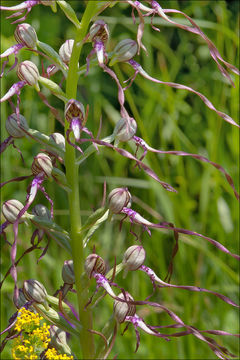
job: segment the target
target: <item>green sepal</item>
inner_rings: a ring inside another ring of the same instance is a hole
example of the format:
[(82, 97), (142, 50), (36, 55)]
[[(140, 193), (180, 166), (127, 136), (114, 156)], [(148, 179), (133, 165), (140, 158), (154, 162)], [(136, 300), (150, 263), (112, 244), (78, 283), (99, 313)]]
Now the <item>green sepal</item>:
[(51, 93), (60, 99), (65, 102), (69, 101), (68, 100), (66, 97), (66, 95), (60, 87), (60, 86), (56, 84), (56, 83), (51, 80), (44, 77), (40, 76), (38, 80), (40, 83), (51, 91)]
[(62, 159), (64, 159), (65, 153), (61, 147), (55, 143), (53, 139), (50, 137), (42, 133), (37, 130), (29, 128), (26, 132), (26, 137), (29, 137), (35, 140), (41, 144), (45, 145), (47, 146), (47, 150), (53, 150), (53, 152), (58, 154)]
[[(61, 303), (62, 307), (62, 308), (66, 314), (71, 320), (72, 324), (73, 322), (77, 327), (80, 326), (81, 326), (79, 322), (73, 314), (71, 309), (67, 304), (62, 301)], [(58, 298), (53, 296), (47, 295), (46, 299), (53, 309), (59, 312), (60, 311), (62, 311), (59, 308), (59, 300)]]
[(67, 181), (67, 179), (65, 173), (59, 169), (55, 167), (53, 167), (51, 175), (54, 179), (65, 191), (70, 192), (72, 191)]
[(81, 327), (82, 328), (80, 324), (77, 324), (78, 330), (77, 329), (73, 329), (64, 318), (59, 315), (57, 311), (56, 312), (53, 308), (49, 308), (49, 310), (46, 310), (44, 306), (40, 304), (33, 303), (33, 305), (37, 312), (40, 314), (48, 321), (52, 324), (57, 326), (65, 331), (70, 333), (79, 337), (79, 331), (81, 331)]
[[(101, 226), (101, 224), (107, 220), (109, 215), (109, 209), (106, 210), (104, 207), (104, 211), (103, 215), (96, 220), (91, 226), (89, 230), (83, 240), (84, 247), (85, 247), (90, 239), (93, 235), (96, 230)], [(100, 210), (99, 214), (103, 213)]]
[(63, 72), (66, 77), (66, 71), (67, 73), (68, 69), (57, 52), (50, 46), (47, 44), (38, 40), (37, 42), (37, 46), (51, 59), (52, 59), (54, 63), (58, 65)]
[(57, 2), (60, 7), (65, 14), (68, 19), (78, 28), (80, 28), (80, 23), (77, 17), (75, 12), (71, 6), (65, 1), (63, 0), (57, 0)]
[(94, 212), (94, 213), (90, 215), (84, 224), (81, 228), (80, 233), (81, 233), (87, 230), (93, 226), (108, 210), (106, 207), (102, 207), (98, 209)]

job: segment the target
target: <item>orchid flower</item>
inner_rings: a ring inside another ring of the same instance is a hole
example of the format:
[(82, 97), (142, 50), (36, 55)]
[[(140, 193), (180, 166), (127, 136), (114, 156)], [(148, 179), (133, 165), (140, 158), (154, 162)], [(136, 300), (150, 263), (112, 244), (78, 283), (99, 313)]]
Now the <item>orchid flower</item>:
[(89, 73), (90, 60), (95, 53), (97, 56), (98, 62), (101, 67), (107, 59), (107, 54), (105, 48), (107, 42), (109, 37), (109, 32), (108, 25), (102, 20), (98, 20), (93, 23), (93, 24), (90, 29), (89, 34), (87, 35), (85, 40), (89, 39), (93, 44), (93, 48), (89, 55), (87, 56), (86, 60), (87, 64), (87, 68), (86, 75)]

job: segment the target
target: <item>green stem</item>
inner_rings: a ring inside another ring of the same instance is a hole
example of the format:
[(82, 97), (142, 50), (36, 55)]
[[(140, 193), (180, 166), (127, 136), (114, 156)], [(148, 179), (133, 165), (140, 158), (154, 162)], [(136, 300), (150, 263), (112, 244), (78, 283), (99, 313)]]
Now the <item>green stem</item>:
[[(85, 311), (84, 308), (88, 300), (88, 291), (83, 289), (81, 282), (81, 276), (84, 270), (84, 264), (83, 241), (80, 233), (81, 223), (81, 219), (79, 193), (79, 188), (78, 165), (76, 165), (75, 150), (66, 140), (66, 150), (65, 161), (67, 181), (72, 191), (68, 194), (69, 200), (70, 221), (71, 229), (71, 243), (73, 258), (79, 312), (79, 316), (82, 327), (80, 334), (80, 341), (83, 359), (90, 359), (94, 358), (94, 343), (93, 334), (87, 330), (92, 329), (92, 313), (90, 309)], [(83, 43), (82, 42), (87, 33), (90, 21), (96, 12), (96, 1), (89, 1), (87, 5), (81, 21), (80, 27), (77, 29), (69, 67), (68, 75), (66, 81), (66, 95), (68, 99), (76, 99), (78, 79), (78, 64)], [(69, 125), (65, 119), (65, 131), (68, 129)]]

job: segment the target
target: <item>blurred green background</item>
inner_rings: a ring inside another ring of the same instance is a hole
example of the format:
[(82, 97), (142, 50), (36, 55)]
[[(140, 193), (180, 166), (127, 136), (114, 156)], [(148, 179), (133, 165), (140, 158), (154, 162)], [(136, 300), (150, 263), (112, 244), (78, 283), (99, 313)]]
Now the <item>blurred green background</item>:
[[(104, 181), (107, 180), (107, 192), (111, 191), (114, 187), (127, 186), (134, 197), (133, 208), (153, 222), (165, 221), (172, 222), (177, 226), (199, 232), (215, 239), (236, 254), (239, 249), (239, 207), (231, 188), (222, 174), (210, 165), (191, 159), (171, 155), (161, 156), (149, 153), (145, 161), (160, 177), (178, 190), (177, 194), (168, 192), (143, 172), (134, 167), (134, 163), (107, 149), (91, 156), (80, 168), (80, 191), (83, 222), (101, 203)], [(165, 150), (172, 149), (201, 154), (222, 165), (233, 178), (235, 184), (239, 189), (239, 140), (238, 129), (225, 122), (214, 112), (208, 109), (198, 97), (183, 90), (177, 90), (147, 81), (138, 75), (131, 88), (126, 91), (126, 107), (138, 123), (138, 135), (153, 147)], [(190, 86), (206, 95), (216, 108), (228, 114), (237, 122), (239, 114), (239, 83), (236, 75), (231, 75), (237, 87), (232, 88), (219, 71), (211, 57), (207, 46), (200, 37), (171, 26), (156, 16), (154, 24), (161, 28), (160, 34), (149, 26), (150, 18), (146, 18), (143, 40), (148, 52), (148, 56), (142, 51), (136, 59), (150, 75), (162, 80), (181, 83)], [(175, 259), (172, 283), (184, 285), (196, 285), (220, 292), (237, 301), (239, 293), (239, 268), (236, 260), (220, 251), (202, 239), (190, 236), (180, 236), (179, 251)], [(161, 1), (161, 7), (179, 9), (194, 18), (210, 39), (214, 42), (224, 59), (238, 67), (238, 37), (239, 5), (237, 1), (195, 1)], [(175, 312), (188, 324), (203, 330), (218, 329), (235, 333), (239, 332), (238, 314), (236, 310), (216, 297), (182, 290), (165, 288), (156, 292), (151, 301), (159, 302)], [(191, 336), (173, 339), (169, 343), (141, 332), (141, 345), (136, 355), (134, 330), (131, 325), (123, 337), (120, 330), (110, 358), (117, 354), (117, 359), (212, 359), (216, 358), (206, 344)], [(92, 67), (87, 77), (80, 76), (77, 99), (91, 107), (87, 125), (96, 137), (101, 115), (103, 119), (101, 137), (110, 135), (119, 116), (116, 86), (112, 79), (98, 67)], [(26, 255), (18, 267), (19, 287), (25, 279), (34, 278), (42, 282), (50, 295), (61, 285), (61, 268), (68, 255), (51, 240), (48, 252), (37, 266), (38, 251)], [(57, 51), (64, 41), (74, 36), (74, 28), (59, 8), (55, 15), (48, 6), (34, 6), (26, 21), (36, 28), (39, 40), (48, 43)], [(96, 246), (96, 252), (106, 260), (110, 268), (114, 263), (114, 255), (121, 262), (124, 251), (136, 241), (129, 231), (129, 222), (125, 223), (120, 233), (118, 220), (102, 226), (91, 239), (86, 255)], [(145, 264), (153, 269), (161, 278), (165, 277), (174, 243), (173, 235), (169, 232), (152, 230), (152, 237), (145, 233), (140, 237), (147, 253)], [(54, 119), (48, 109), (29, 86), (22, 90), (20, 111), (26, 118), (30, 126), (48, 134), (57, 131), (63, 133), (63, 129)], [(25, 167), (16, 151), (11, 146), (3, 153), (1, 165), (2, 182), (17, 176), (29, 175), (33, 157), (42, 149), (39, 144), (20, 139), (15, 142), (21, 149), (26, 163)], [(110, 36), (107, 51), (112, 51), (117, 42), (125, 38), (136, 38), (136, 27), (131, 20), (131, 9), (126, 3), (120, 3), (99, 16), (109, 24)], [(135, 299), (144, 299), (152, 292), (151, 281), (142, 272), (133, 272), (124, 280), (120, 274), (115, 281), (132, 294)], [(46, 189), (54, 201), (55, 221), (65, 229), (69, 229), (67, 194), (53, 183), (45, 183)], [(15, 311), (12, 301), (13, 281), (8, 276), (1, 291), (1, 329), (5, 328), (10, 317)], [(94, 329), (100, 331), (112, 313), (112, 299), (106, 297), (94, 310)], [(137, 312), (150, 325), (166, 325), (172, 322), (165, 313), (142, 307)], [(28, 181), (6, 185), (2, 192), (2, 201), (14, 198), (24, 202)], [(1, 12), (2, 52), (15, 43), (13, 35), (16, 25), (10, 25), (10, 20), (5, 20), (6, 12)], [(20, 225), (17, 257), (29, 246), (33, 230), (31, 226)], [(1, 277), (10, 265), (10, 247), (1, 241)], [(218, 337), (217, 341), (239, 356), (239, 342), (233, 337)], [(122, 82), (134, 73), (128, 64), (118, 64), (113, 68)], [(11, 112), (10, 104), (4, 102), (1, 107), (1, 131), (2, 141), (6, 138), (5, 119)], [(17, 80), (15, 69), (1, 80), (1, 96)], [(22, 50), (18, 60), (31, 59), (41, 68), (40, 58), (27, 51)], [(42, 89), (50, 103), (63, 113), (63, 103)], [(80, 19), (85, 6), (84, 1), (69, 1)], [(84, 48), (80, 62), (81, 66), (92, 47), (88, 43)], [(10, 342), (1, 355), (3, 359), (11, 359)], [(50, 205), (39, 193), (35, 202)], [(78, 345), (77, 340), (70, 338), (70, 345), (75, 352)], [(13, 240), (12, 228), (8, 227), (7, 234), (9, 241)], [(62, 77), (58, 73), (53, 79), (59, 83)], [(18, 1), (1, 1), (9, 6)], [(183, 17), (176, 16), (177, 21), (186, 23)], [(128, 145), (124, 146), (130, 151), (135, 151)], [(15, 61), (11, 56), (10, 65)]]

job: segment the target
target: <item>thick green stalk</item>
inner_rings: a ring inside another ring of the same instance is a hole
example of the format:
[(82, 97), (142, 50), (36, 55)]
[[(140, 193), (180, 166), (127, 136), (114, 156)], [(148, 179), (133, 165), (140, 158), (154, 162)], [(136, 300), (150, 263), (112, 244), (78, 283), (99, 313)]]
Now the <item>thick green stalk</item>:
[[(71, 244), (72, 250), (78, 302), (79, 314), (82, 329), (80, 333), (80, 341), (83, 358), (88, 359), (94, 358), (94, 343), (93, 334), (88, 331), (88, 329), (92, 329), (92, 315), (91, 310), (84, 311), (84, 307), (88, 300), (87, 290), (83, 291), (80, 279), (84, 269), (84, 259), (82, 238), (80, 234), (81, 220), (79, 194), (79, 188), (78, 165), (76, 166), (75, 149), (66, 142), (66, 150), (65, 161), (67, 181), (72, 191), (69, 194), (69, 203), (71, 234)], [(77, 28), (76, 35), (69, 67), (68, 75), (66, 81), (66, 95), (68, 99), (76, 99), (78, 79), (78, 64), (82, 47), (82, 41), (87, 33), (90, 21), (96, 12), (96, 1), (89, 1), (87, 5), (81, 21), (80, 27)], [(65, 120), (65, 131), (70, 126)]]

